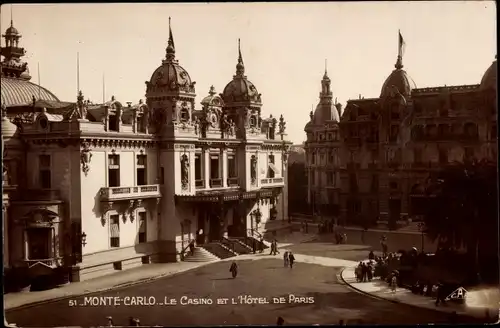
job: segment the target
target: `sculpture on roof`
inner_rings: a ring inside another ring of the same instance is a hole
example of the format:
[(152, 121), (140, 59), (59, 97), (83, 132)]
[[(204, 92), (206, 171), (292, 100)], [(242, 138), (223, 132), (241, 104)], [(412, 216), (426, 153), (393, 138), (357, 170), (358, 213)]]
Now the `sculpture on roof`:
[(284, 115), (280, 115), (279, 124), (279, 134), (284, 134), (286, 129), (286, 123), (283, 116)]

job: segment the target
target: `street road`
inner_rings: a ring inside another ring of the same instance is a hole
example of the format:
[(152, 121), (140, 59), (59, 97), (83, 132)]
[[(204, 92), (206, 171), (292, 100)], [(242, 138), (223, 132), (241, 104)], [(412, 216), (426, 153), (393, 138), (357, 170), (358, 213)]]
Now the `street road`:
[[(276, 259), (268, 259), (249, 261), (238, 261), (240, 275), (235, 279), (230, 278), (229, 266), (231, 262), (219, 262), (179, 275), (161, 279), (152, 282), (69, 300), (65, 300), (24, 309), (10, 311), (6, 313), (8, 321), (22, 327), (72, 326), (79, 325), (87, 326), (107, 324), (106, 316), (112, 316), (116, 325), (126, 325), (130, 316), (139, 318), (142, 325), (164, 325), (168, 326), (207, 325), (275, 325), (278, 316), (282, 316), (287, 324), (335, 324), (342, 320), (346, 323), (385, 324), (419, 324), (448, 322), (449, 318), (447, 314), (371, 298), (353, 291), (336, 278), (340, 268), (299, 263), (292, 269), (284, 267), (279, 254)], [(189, 299), (213, 299), (213, 305), (181, 305)], [(340, 258), (346, 256), (354, 260), (355, 256), (351, 250), (344, 253), (339, 250), (334, 256)], [(246, 304), (242, 301), (241, 296), (261, 297), (253, 304)], [(293, 246), (298, 254), (301, 247), (322, 249), (321, 245), (314, 246), (313, 243)], [(228, 304), (217, 305), (216, 298), (228, 298)], [(283, 297), (285, 303), (273, 304), (273, 298)], [(361, 250), (358, 255), (359, 260), (366, 257), (366, 250)], [(144, 305), (132, 305), (137, 302), (141, 296)], [(173, 300), (177, 301), (177, 305), (165, 305)], [(254, 304), (266, 300), (271, 304)], [(233, 299), (239, 304), (231, 304)]]

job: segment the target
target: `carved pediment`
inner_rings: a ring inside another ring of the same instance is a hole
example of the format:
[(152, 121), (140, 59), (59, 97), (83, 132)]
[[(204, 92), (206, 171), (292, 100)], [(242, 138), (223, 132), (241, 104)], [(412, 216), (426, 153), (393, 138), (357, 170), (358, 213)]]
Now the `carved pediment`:
[(59, 214), (49, 210), (45, 208), (37, 208), (33, 209), (23, 216), (23, 219), (26, 225), (29, 226), (49, 227), (53, 225), (55, 220), (59, 217)]

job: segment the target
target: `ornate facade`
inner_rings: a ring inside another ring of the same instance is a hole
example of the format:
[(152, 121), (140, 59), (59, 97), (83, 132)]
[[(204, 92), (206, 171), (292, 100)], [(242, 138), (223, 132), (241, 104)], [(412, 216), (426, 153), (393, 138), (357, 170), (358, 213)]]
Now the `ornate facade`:
[[(497, 118), (496, 81), (497, 63), (496, 59), (487, 70), (479, 84), (453, 86), (418, 88), (403, 68), (402, 56), (400, 55), (393, 71), (383, 84), (380, 96), (376, 98), (349, 100), (338, 124), (340, 128), (341, 165), (340, 170), (340, 200), (330, 196), (326, 200), (329, 204), (340, 205), (341, 223), (372, 224), (379, 220), (385, 221), (394, 226), (399, 219), (419, 219), (419, 201), (423, 183), (430, 173), (454, 161), (461, 161), (465, 158), (487, 158), (497, 161)], [(330, 118), (318, 122), (316, 112), (306, 126), (308, 145), (308, 165), (312, 168), (321, 164), (321, 148), (315, 145), (325, 144), (324, 154), (338, 149), (338, 145), (327, 146), (321, 125), (327, 126)], [(310, 173), (310, 194), (321, 187), (320, 182), (329, 179), (319, 179)]]
[(310, 121), (306, 124), (305, 129), (307, 140), (305, 143), (306, 159), (306, 168), (308, 179), (308, 203), (312, 205), (313, 212), (317, 214), (335, 215), (338, 213), (340, 198), (340, 168), (341, 144), (339, 124), (342, 113), (342, 105), (333, 100), (333, 94), (331, 88), (331, 81), (325, 69), (325, 71), (321, 84), (322, 89), (319, 96), (320, 100), (315, 110), (310, 112)]
[[(8, 266), (19, 268), (42, 267), (44, 271), (72, 266), (80, 280), (154, 261), (178, 261), (194, 238), (199, 246), (213, 244), (224, 248), (223, 241), (231, 237), (253, 236), (264, 229), (267, 221), (287, 218), (287, 191), (286, 166), (289, 147), (284, 118), (262, 118), (262, 96), (246, 77), (243, 59), (240, 50), (235, 75), (219, 95), (212, 86), (198, 110), (196, 104), (195, 83), (177, 59), (173, 36), (171, 28), (165, 58), (146, 83), (146, 101), (124, 104), (113, 97), (102, 105), (85, 101), (81, 91), (75, 103), (62, 103), (57, 98), (45, 99), (34, 94), (30, 104), (4, 100), (4, 78), (2, 74), (2, 135), (5, 139), (4, 158), (4, 177), (13, 188), (4, 191), (7, 218), (4, 227), (9, 240), (3, 240), (9, 255)], [(4, 134), (4, 125), (10, 135)]]

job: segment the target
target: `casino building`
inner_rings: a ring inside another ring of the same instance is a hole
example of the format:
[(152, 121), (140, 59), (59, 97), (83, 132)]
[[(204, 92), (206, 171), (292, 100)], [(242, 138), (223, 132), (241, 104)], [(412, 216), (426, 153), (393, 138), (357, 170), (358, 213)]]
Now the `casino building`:
[(254, 239), (260, 239), (267, 223), (287, 218), (287, 181), (286, 172), (287, 154), (291, 144), (287, 139), (284, 118), (263, 118), (262, 96), (247, 78), (240, 45), (235, 74), (219, 94), (211, 87), (198, 107), (196, 103), (195, 84), (190, 75), (178, 62), (171, 28), (165, 57), (146, 83), (146, 99), (135, 104), (121, 102), (113, 97), (101, 105), (84, 100), (81, 90), (75, 102), (62, 102), (53, 93), (30, 81), (27, 64), (21, 61), (25, 49), (19, 47), (20, 34), (11, 24), (4, 36), (1, 85), (2, 114), (4, 248), (4, 264), (18, 280), (24, 277), (24, 285), (30, 285), (36, 277), (51, 277), (59, 282), (69, 276), (71, 281), (83, 280), (108, 273), (149, 263), (189, 260), (187, 253), (189, 243), (194, 240), (197, 246), (195, 257), (228, 257), (249, 251)]
[[(310, 201), (314, 201), (314, 195), (322, 195), (318, 202), (332, 208), (340, 208), (340, 212), (331, 214), (343, 223), (374, 224), (379, 220), (394, 225), (398, 221), (407, 219), (418, 220), (420, 215), (423, 184), (430, 172), (441, 168), (454, 161), (461, 161), (465, 158), (497, 160), (497, 109), (496, 86), (497, 62), (496, 58), (476, 84), (419, 88), (404, 69), (402, 56), (398, 56), (394, 69), (382, 85), (380, 95), (375, 98), (364, 98), (349, 100), (343, 112), (336, 112), (330, 96), (319, 96), (329, 101), (327, 107), (320, 104), (305, 127), (307, 138), (306, 147)], [(328, 94), (329, 79), (324, 75), (322, 95)], [(339, 154), (340, 161), (337, 165), (335, 154)], [(336, 140), (336, 131), (340, 132)]]

